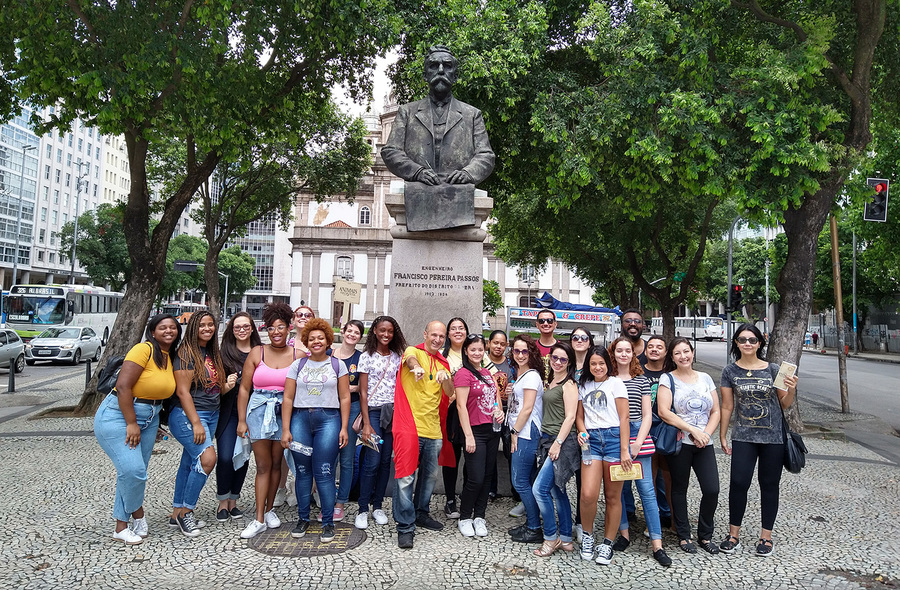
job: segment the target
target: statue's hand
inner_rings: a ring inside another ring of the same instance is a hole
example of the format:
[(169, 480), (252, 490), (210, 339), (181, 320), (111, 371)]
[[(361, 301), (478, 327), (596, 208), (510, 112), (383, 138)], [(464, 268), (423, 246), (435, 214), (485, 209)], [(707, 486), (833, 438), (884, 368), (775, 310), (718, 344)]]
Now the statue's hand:
[(474, 180), (468, 171), (464, 170), (457, 170), (450, 174), (447, 180), (447, 184), (473, 184)]
[(436, 172), (429, 168), (424, 168), (418, 172), (414, 180), (432, 186), (436, 185), (440, 183), (440, 179)]

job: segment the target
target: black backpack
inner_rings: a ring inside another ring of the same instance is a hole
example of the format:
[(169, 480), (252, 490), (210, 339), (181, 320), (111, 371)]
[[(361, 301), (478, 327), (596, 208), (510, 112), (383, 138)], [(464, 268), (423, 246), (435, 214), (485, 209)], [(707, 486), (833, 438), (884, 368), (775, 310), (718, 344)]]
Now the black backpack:
[(97, 384), (97, 391), (103, 394), (108, 394), (112, 392), (115, 387), (119, 374), (126, 356), (116, 356), (111, 358), (99, 373)]

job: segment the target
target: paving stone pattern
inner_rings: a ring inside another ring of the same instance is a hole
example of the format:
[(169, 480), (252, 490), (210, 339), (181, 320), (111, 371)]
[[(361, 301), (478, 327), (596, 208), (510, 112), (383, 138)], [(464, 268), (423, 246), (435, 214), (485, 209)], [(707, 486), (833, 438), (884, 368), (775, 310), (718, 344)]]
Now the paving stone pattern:
[[(530, 552), (537, 546), (512, 543), (505, 529), (522, 522), (507, 515), (513, 500), (502, 497), (488, 506), (488, 538), (466, 540), (442, 514), (443, 496), (433, 497), (431, 514), (447, 524), (442, 532), (418, 530), (413, 550), (398, 550), (394, 525), (370, 525), (359, 545), (336, 554), (283, 557), (260, 552), (238, 536), (246, 521), (217, 523), (213, 481), (204, 488), (197, 514), (209, 525), (193, 540), (166, 526), (181, 447), (174, 439), (160, 443), (152, 459), (145, 505), (151, 536), (140, 546), (126, 547), (111, 540), (114, 523), (111, 514), (115, 480), (114, 466), (92, 437), (76, 435), (91, 430), (91, 418), (30, 420), (22, 416), (0, 423), (0, 532), (0, 588), (33, 589), (56, 588), (168, 588), (177, 589), (234, 588), (485, 589), (508, 588), (758, 588), (817, 589), (896, 588), (900, 577), (900, 526), (900, 469), (859, 445), (841, 440), (806, 438), (813, 458), (801, 475), (784, 474), (773, 556), (765, 559), (752, 555), (759, 527), (759, 490), (751, 488), (741, 550), (733, 556), (681, 553), (671, 532), (664, 533), (664, 544), (675, 565), (664, 570), (650, 558), (648, 540), (640, 534), (642, 522), (632, 529), (633, 544), (607, 567), (580, 560), (577, 552), (540, 558)], [(718, 453), (721, 488), (715, 538), (720, 541), (726, 532), (729, 458)], [(53, 391), (40, 391), (46, 401), (74, 404), (80, 384), (78, 379), (58, 383)], [(254, 468), (250, 470), (240, 508), (252, 514)], [(286, 533), (296, 520), (296, 509), (285, 505), (277, 510)], [(692, 482), (688, 508), (695, 519), (698, 507), (698, 486)], [(349, 503), (344, 525), (352, 526), (357, 504)], [(54, 436), (15, 436), (15, 432), (49, 432)], [(595, 530), (602, 529), (602, 503)]]

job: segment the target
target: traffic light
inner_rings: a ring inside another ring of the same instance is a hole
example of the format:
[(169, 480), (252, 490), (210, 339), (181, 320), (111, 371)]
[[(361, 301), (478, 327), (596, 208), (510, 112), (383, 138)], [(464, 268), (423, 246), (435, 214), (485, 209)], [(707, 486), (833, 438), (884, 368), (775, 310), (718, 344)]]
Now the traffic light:
[(732, 286), (729, 295), (728, 310), (732, 312), (739, 311), (742, 307), (742, 297), (743, 285), (737, 284)]
[(887, 218), (887, 211), (889, 183), (888, 179), (868, 178), (867, 185), (876, 191), (871, 200), (866, 202), (864, 210), (864, 221), (886, 222)]

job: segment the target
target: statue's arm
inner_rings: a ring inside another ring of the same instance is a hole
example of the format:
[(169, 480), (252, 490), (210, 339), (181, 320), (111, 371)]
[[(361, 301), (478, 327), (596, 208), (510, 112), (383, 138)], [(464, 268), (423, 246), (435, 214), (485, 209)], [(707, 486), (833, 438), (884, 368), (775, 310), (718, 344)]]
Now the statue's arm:
[(407, 129), (410, 116), (410, 110), (404, 106), (400, 107), (392, 125), (390, 134), (386, 144), (382, 147), (381, 152), (382, 159), (391, 173), (405, 180), (413, 180), (424, 167), (411, 159), (406, 152), (405, 148)]
[(486, 179), (492, 173), (495, 163), (495, 155), (491, 147), (481, 111), (476, 111), (473, 122), (474, 155), (470, 162), (463, 169), (473, 178), (475, 185)]

